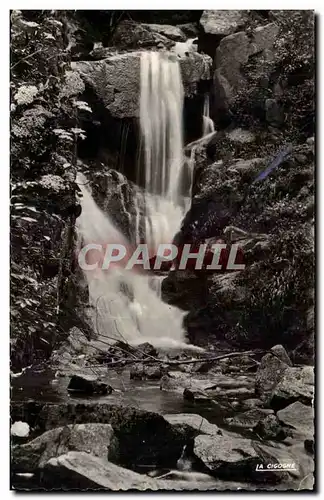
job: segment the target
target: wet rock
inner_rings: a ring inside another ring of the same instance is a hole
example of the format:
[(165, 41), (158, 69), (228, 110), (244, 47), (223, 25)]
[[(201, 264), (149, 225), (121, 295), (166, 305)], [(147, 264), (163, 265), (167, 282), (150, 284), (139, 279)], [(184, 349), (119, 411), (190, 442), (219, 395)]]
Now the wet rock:
[(70, 380), (67, 390), (71, 392), (74, 392), (91, 395), (94, 394), (104, 395), (112, 393), (112, 387), (107, 384), (100, 381), (96, 376), (88, 375), (73, 375)]
[(246, 480), (255, 468), (257, 454), (251, 444), (251, 441), (236, 434), (225, 431), (222, 431), (222, 435), (215, 435), (211, 436), (205, 435), (200, 435), (195, 438), (194, 443), (194, 453), (205, 465), (210, 472), (222, 478), (230, 478), (233, 480)]
[(215, 83), (215, 88), (218, 98), (232, 104), (243, 87), (247, 92), (250, 84), (242, 70), (242, 66), (247, 63), (252, 56), (258, 61), (257, 66), (260, 75), (267, 70), (267, 63), (273, 59), (274, 51), (274, 44), (278, 35), (279, 29), (275, 23), (271, 23), (264, 26), (257, 27), (250, 37), (243, 31), (232, 34), (222, 39), (216, 51), (216, 69), (214, 77)]
[(153, 466), (170, 467), (175, 466), (176, 462), (181, 454), (183, 447), (186, 443), (185, 437), (173, 427), (160, 415), (128, 406), (120, 406), (106, 403), (68, 404), (49, 404), (31, 405), (27, 403), (12, 405), (12, 416), (24, 415), (29, 424), (33, 423), (38, 432), (71, 424), (92, 423), (111, 424), (119, 443), (119, 464), (131, 468), (137, 468), (142, 471), (141, 465), (151, 464)]
[(264, 418), (260, 420), (254, 428), (254, 432), (261, 438), (265, 440), (284, 440), (289, 434), (289, 432), (283, 428), (278, 419), (276, 415), (270, 414)]
[(233, 417), (225, 418), (224, 420), (226, 424), (232, 427), (246, 429), (250, 429), (254, 428), (257, 424), (267, 416), (273, 414), (273, 410), (265, 409), (252, 409), (248, 411), (238, 414)]
[(245, 410), (248, 410), (256, 408), (262, 408), (264, 404), (260, 399), (254, 398), (251, 398), (241, 401), (241, 408)]
[(291, 468), (287, 471), (280, 469), (276, 472), (273, 472), (282, 483), (286, 484), (288, 489), (301, 490), (308, 489), (312, 490), (314, 485), (314, 458), (304, 450), (304, 443), (299, 441), (290, 446), (285, 443), (276, 442), (270, 445), (259, 442), (253, 442), (253, 447), (259, 456), (264, 468), (269, 464), (282, 467), (282, 464), (290, 464)]
[(208, 420), (197, 414), (185, 413), (179, 414), (169, 414), (163, 415), (166, 420), (172, 425), (181, 426), (188, 426), (196, 431), (197, 433), (202, 434), (215, 435), (220, 433), (220, 429), (215, 424), (211, 424)]
[(186, 388), (183, 392), (183, 398), (186, 400), (197, 403), (208, 403), (212, 401), (211, 397), (206, 393), (202, 391), (196, 391)]
[(147, 365), (140, 363), (136, 363), (130, 370), (130, 379), (139, 380), (160, 380), (164, 372), (160, 364), (152, 365)]
[[(140, 63), (141, 51), (136, 51), (114, 55), (101, 61), (77, 61), (72, 63), (73, 69), (79, 72), (81, 76), (103, 103), (112, 116), (119, 118), (137, 118), (139, 115), (139, 100), (138, 98), (140, 86)], [(185, 93), (188, 96), (196, 93), (197, 89), (197, 83), (201, 80), (206, 80), (210, 78), (211, 59), (207, 56), (193, 52), (187, 56), (179, 57), (175, 54), (170, 56), (179, 61)]]
[(284, 371), (283, 375), (274, 388), (270, 396), (269, 401), (270, 405), (275, 409), (281, 409), (294, 402), (298, 401), (311, 406), (314, 394), (314, 368), (310, 366), (306, 366), (302, 368), (298, 367), (288, 367), (288, 369)]
[(292, 366), (292, 363), (285, 349), (282, 345), (279, 344), (274, 346), (269, 350), (273, 353), (282, 361), (287, 364), (287, 365)]
[(314, 455), (315, 451), (314, 440), (312, 439), (306, 439), (304, 442), (304, 447), (307, 452), (313, 455)]
[(285, 425), (290, 427), (293, 429), (294, 435), (306, 439), (312, 439), (314, 434), (314, 410), (312, 407), (304, 405), (304, 404), (298, 401), (279, 411), (278, 410), (277, 416), (280, 422)]
[(256, 395), (260, 397), (260, 399), (264, 401), (268, 401), (271, 395), (274, 388), (279, 382), (282, 378), (285, 372), (289, 367), (287, 363), (284, 362), (276, 356), (270, 353), (263, 356), (263, 357), (256, 373), (255, 384), (255, 391)]
[(278, 128), (282, 126), (284, 122), (284, 112), (282, 108), (278, 103), (276, 99), (270, 98), (269, 98), (265, 100), (265, 104), (266, 120), (270, 126), (275, 127), (273, 128)]
[(104, 489), (110, 491), (123, 491), (133, 489), (139, 490), (156, 489), (155, 481), (147, 476), (125, 469), (103, 459), (84, 452), (71, 451), (68, 453), (51, 459), (46, 463), (42, 475), (42, 486), (48, 489), (55, 489), (58, 487), (66, 489), (76, 489), (80, 490), (91, 489)]
[(146, 27), (155, 33), (158, 33), (174, 41), (182, 42), (186, 41), (186, 37), (182, 30), (179, 26), (175, 26), (163, 24), (142, 24), (142, 26)]
[(66, 453), (71, 450), (82, 451), (107, 459), (107, 457), (113, 458), (117, 456), (118, 450), (118, 444), (111, 425), (98, 423), (94, 424), (88, 423), (89, 424), (70, 425), (63, 427), (53, 429), (46, 432), (26, 444), (14, 446), (12, 449), (12, 467), (14, 471), (21, 472), (34, 472), (37, 468), (41, 468), (51, 458)]
[(157, 352), (157, 351), (150, 343), (146, 342), (141, 344), (140, 344), (135, 348), (142, 354), (144, 354), (150, 356), (156, 357), (158, 353)]
[(199, 39), (199, 48), (214, 58), (216, 49), (220, 41), (223, 37), (231, 34), (237, 31), (241, 28), (247, 19), (247, 15), (245, 11), (231, 10), (205, 10), (200, 19), (201, 32)]

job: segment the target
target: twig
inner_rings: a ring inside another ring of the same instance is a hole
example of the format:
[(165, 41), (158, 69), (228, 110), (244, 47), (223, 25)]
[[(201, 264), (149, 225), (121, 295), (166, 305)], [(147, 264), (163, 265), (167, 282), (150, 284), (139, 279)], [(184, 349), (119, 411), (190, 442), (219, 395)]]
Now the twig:
[(132, 363), (142, 363), (149, 364), (153, 362), (157, 362), (165, 364), (172, 366), (176, 366), (182, 364), (191, 364), (195, 363), (204, 362), (216, 361), (237, 356), (245, 356), (243, 355), (249, 356), (257, 353), (262, 354), (268, 351), (246, 351), (244, 352), (238, 352), (225, 354), (215, 357), (205, 358), (201, 358), (189, 360), (182, 360), (172, 361), (162, 360), (164, 361), (149, 358), (143, 359), (136, 359), (128, 358), (109, 363), (105, 366), (114, 366), (121, 363), (125, 364)]

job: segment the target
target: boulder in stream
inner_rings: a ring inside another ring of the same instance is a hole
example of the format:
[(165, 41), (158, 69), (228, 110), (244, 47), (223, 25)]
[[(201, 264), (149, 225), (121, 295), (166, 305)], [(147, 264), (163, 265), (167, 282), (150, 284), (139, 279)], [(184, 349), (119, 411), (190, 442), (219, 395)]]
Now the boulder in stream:
[(91, 395), (95, 394), (102, 395), (106, 395), (112, 393), (112, 387), (107, 384), (100, 381), (96, 376), (88, 375), (73, 375), (70, 380), (69, 384), (67, 388), (68, 391), (73, 392)]
[(118, 449), (118, 443), (111, 425), (98, 423), (88, 423), (84, 424), (69, 425), (49, 430), (39, 436), (26, 444), (14, 446), (12, 449), (12, 469), (16, 472), (33, 472), (37, 469), (43, 467), (47, 461), (54, 457), (57, 457), (73, 450), (81, 452), (90, 453), (96, 456), (107, 459), (115, 457)]

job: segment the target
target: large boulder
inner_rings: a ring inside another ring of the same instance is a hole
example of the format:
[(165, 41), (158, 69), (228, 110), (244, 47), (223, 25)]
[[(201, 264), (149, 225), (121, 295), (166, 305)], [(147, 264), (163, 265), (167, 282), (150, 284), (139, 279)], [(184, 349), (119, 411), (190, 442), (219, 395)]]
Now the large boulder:
[(274, 355), (269, 353), (265, 355), (262, 359), (257, 371), (255, 381), (255, 389), (256, 395), (260, 397), (263, 401), (268, 401), (271, 394), (273, 390), (282, 378), (285, 371), (288, 369), (289, 365)]
[[(103, 103), (113, 117), (122, 118), (133, 118), (139, 116), (140, 67), (140, 63), (141, 51), (134, 51), (110, 56), (103, 60), (97, 61), (77, 61), (72, 63), (72, 68), (80, 73), (85, 82), (94, 92)], [(169, 57), (179, 60), (185, 94), (189, 96), (196, 93), (197, 89), (197, 85), (200, 80), (208, 80), (210, 77), (211, 59), (206, 55), (199, 54), (196, 52), (192, 52), (179, 58), (176, 54), (169, 53)]]
[(178, 414), (165, 414), (164, 417), (171, 425), (189, 427), (199, 434), (215, 435), (220, 433), (219, 429), (216, 424), (211, 424), (208, 420), (197, 414), (189, 413), (182, 413)]
[(214, 80), (215, 106), (214, 111), (217, 115), (217, 109), (226, 109), (231, 106), (242, 91), (246, 92), (254, 85), (243, 70), (245, 65), (253, 58), (253, 63), (260, 76), (270, 74), (269, 63), (274, 59), (274, 45), (278, 36), (279, 28), (275, 23), (270, 23), (264, 26), (260, 26), (255, 29), (250, 36), (244, 30), (230, 35), (222, 39), (216, 51)]
[(199, 48), (214, 58), (216, 49), (221, 39), (229, 35), (234, 33), (243, 27), (247, 19), (247, 11), (237, 10), (205, 10), (200, 19), (201, 32), (199, 38)]
[(120, 406), (106, 403), (70, 404), (39, 404), (17, 403), (12, 405), (11, 413), (13, 420), (25, 419), (37, 432), (43, 432), (61, 426), (92, 423), (111, 424), (119, 443), (119, 456), (118, 461), (120, 465), (141, 470), (141, 465), (149, 463), (153, 466), (170, 467), (175, 466), (178, 459), (186, 442), (186, 437), (179, 432), (160, 415), (142, 410), (129, 406)]
[(115, 491), (157, 489), (155, 481), (148, 477), (123, 468), (93, 455), (83, 452), (75, 451), (71, 451), (67, 453), (49, 460), (45, 465), (42, 475), (42, 486), (51, 490), (59, 489), (98, 490), (102, 489), (110, 491)]
[(98, 423), (89, 423), (85, 424), (69, 425), (47, 431), (27, 444), (14, 446), (12, 449), (12, 458), (11, 462), (12, 468), (15, 472), (24, 473), (29, 473), (43, 467), (47, 461), (54, 457), (57, 457), (73, 450), (92, 454), (105, 459), (112, 458), (116, 455), (118, 448), (118, 444), (111, 425)]
[(314, 368), (310, 366), (306, 366), (304, 367), (290, 367), (286, 370), (284, 372), (277, 385), (273, 389), (269, 401), (272, 407), (276, 409), (280, 409), (294, 402), (298, 401), (307, 405), (312, 405), (314, 394)]
[(280, 422), (289, 427), (293, 429), (294, 436), (296, 436), (305, 439), (314, 439), (314, 408), (313, 408), (298, 401), (279, 411), (278, 410), (277, 416)]
[(73, 375), (70, 380), (67, 389), (69, 392), (83, 394), (94, 395), (92, 394), (105, 395), (112, 393), (112, 387), (105, 383), (100, 381), (97, 376), (91, 375)]
[(236, 489), (245, 485), (219, 481), (212, 478), (208, 475), (200, 473), (171, 472), (167, 474), (163, 474), (161, 478), (153, 478), (143, 474), (139, 474), (130, 470), (120, 467), (112, 463), (83, 452), (70, 452), (59, 457), (49, 460), (41, 472), (42, 481), (41, 486), (51, 490), (62, 489), (121, 491), (136, 490), (142, 491), (147, 490), (153, 491), (160, 490), (182, 491), (195, 490), (217, 490)]
[(231, 433), (223, 430), (220, 434), (211, 436), (207, 435), (200, 435), (195, 438), (193, 451), (196, 457), (200, 459), (205, 464), (206, 468), (211, 473), (218, 477), (227, 478), (233, 480), (246, 480), (252, 475), (257, 463), (258, 457), (249, 439), (244, 438), (237, 434)]

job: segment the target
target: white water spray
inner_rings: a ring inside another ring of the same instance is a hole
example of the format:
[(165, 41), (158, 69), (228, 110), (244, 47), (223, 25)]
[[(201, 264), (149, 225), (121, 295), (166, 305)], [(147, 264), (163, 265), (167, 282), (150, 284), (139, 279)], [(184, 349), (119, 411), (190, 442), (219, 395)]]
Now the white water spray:
[[(98, 340), (108, 342), (112, 339), (126, 341), (134, 346), (147, 341), (157, 347), (166, 347), (171, 348), (186, 347), (184, 331), (182, 325), (184, 312), (163, 302), (160, 297), (161, 277), (142, 275), (132, 270), (126, 270), (120, 267), (113, 267), (107, 270), (102, 270), (100, 266), (95, 271), (84, 271), (89, 290), (89, 301), (91, 309), (90, 318), (98, 335)], [(103, 245), (110, 242), (122, 244), (129, 247), (127, 240), (114, 225), (108, 216), (102, 212), (95, 202), (83, 175), (79, 174), (77, 180), (82, 193), (81, 201), (82, 212), (77, 221), (77, 228), (81, 244), (95, 243)]]
[(203, 121), (203, 130), (202, 135), (203, 137), (210, 133), (214, 132), (215, 130), (214, 123), (213, 121), (210, 117), (210, 111), (209, 94), (205, 94), (204, 100)]

